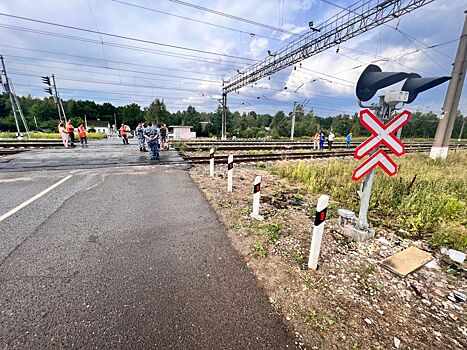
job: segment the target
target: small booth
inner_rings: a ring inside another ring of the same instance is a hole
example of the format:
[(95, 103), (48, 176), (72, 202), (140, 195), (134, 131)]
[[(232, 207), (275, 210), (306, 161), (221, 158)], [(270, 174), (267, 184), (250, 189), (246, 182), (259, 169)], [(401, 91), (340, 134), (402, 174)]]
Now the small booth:
[(168, 136), (173, 136), (173, 139), (195, 139), (196, 137), (196, 132), (192, 132), (191, 130), (192, 126), (169, 126), (169, 133), (171, 130), (171, 135)]

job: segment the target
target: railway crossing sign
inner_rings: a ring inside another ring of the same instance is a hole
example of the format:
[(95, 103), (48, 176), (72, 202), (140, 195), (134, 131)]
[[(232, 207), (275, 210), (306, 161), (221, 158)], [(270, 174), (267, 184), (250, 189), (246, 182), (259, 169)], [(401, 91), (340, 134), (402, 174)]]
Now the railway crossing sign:
[(397, 173), (397, 165), (387, 154), (384, 150), (379, 150), (368, 159), (356, 168), (352, 176), (352, 180), (358, 181), (376, 166), (380, 166), (388, 175), (392, 176)]
[[(405, 110), (387, 124), (384, 124), (368, 109), (360, 111), (360, 121), (373, 135), (357, 147), (354, 154), (354, 158), (361, 159), (373, 150), (383, 144), (385, 145), (398, 157), (405, 154), (405, 149), (404, 144), (393, 134), (400, 128), (406, 124), (409, 120), (411, 113), (410, 111)], [(364, 162), (357, 167), (352, 176), (352, 180), (358, 181), (375, 167), (380, 166), (388, 175), (392, 176), (397, 173), (397, 166), (384, 150), (379, 150)]]
[(360, 121), (373, 135), (356, 148), (354, 156), (357, 159), (361, 159), (375, 148), (383, 144), (385, 144), (395, 155), (400, 156), (406, 153), (404, 145), (394, 134), (397, 130), (406, 124), (409, 120), (411, 112), (405, 110), (397, 116), (386, 125), (384, 125), (370, 110), (366, 109), (361, 111), (360, 112)]

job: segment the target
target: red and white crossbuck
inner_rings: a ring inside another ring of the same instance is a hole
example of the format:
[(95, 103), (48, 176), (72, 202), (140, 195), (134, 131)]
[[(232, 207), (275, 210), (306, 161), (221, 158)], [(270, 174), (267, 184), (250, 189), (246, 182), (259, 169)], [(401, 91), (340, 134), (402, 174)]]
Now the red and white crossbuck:
[[(354, 158), (361, 159), (379, 146), (384, 144), (397, 156), (405, 155), (405, 149), (404, 145), (394, 134), (397, 130), (405, 125), (410, 120), (411, 112), (405, 110), (387, 124), (383, 124), (369, 109), (360, 111), (360, 121), (373, 135), (357, 147), (354, 154)], [(352, 180), (358, 181), (376, 166), (380, 166), (388, 175), (392, 176), (397, 173), (397, 166), (384, 150), (378, 150), (364, 162), (358, 166), (353, 173)]]

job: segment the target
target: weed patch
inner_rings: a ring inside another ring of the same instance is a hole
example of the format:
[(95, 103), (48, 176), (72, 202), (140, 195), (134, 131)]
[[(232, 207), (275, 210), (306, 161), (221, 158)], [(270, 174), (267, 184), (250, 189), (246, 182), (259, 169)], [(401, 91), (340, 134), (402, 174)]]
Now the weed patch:
[[(444, 160), (433, 160), (426, 155), (418, 154), (407, 155), (397, 160), (400, 165), (398, 175), (390, 177), (378, 170), (374, 185), (369, 209), (370, 221), (377, 227), (389, 227), (405, 237), (425, 240), (433, 246), (445, 246), (461, 250), (467, 249), (467, 170), (467, 151), (457, 151)], [(341, 207), (346, 207), (358, 212), (359, 199), (356, 193), (360, 185), (350, 179), (356, 165), (355, 161), (335, 160), (336, 161), (318, 162), (303, 161), (297, 162), (282, 162), (271, 168), (271, 172), (301, 185), (312, 194), (329, 194), (333, 200), (330, 206), (331, 211)]]

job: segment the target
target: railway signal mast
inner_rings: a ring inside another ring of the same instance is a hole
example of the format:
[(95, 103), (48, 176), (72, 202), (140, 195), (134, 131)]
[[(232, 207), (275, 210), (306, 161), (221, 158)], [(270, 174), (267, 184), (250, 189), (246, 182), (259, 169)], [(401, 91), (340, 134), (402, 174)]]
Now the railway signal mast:
[(270, 54), (264, 59), (240, 72), (229, 80), (223, 82), (221, 106), (222, 104), (222, 136), (224, 140), (226, 133), (227, 103), (227, 94), (236, 91), (245, 86), (295, 64), (361, 34), (430, 3), (435, 0), (360, 0), (318, 25), (311, 26), (311, 32), (292, 41), (275, 53)]
[(13, 113), (17, 130), (17, 137), (20, 138), (21, 136), (21, 132), (18, 120), (18, 114), (19, 114), (28, 138), (30, 138), (29, 130), (28, 125), (23, 113), (17, 97), (15, 93), (13, 85), (10, 78), (8, 78), (3, 56), (0, 54), (0, 59), (2, 64), (2, 68), (0, 76), (0, 83), (3, 88), (5, 93), (9, 95), (11, 106)]
[[(394, 72), (382, 72), (381, 67), (371, 64), (362, 72), (356, 86), (356, 94), (359, 101), (359, 106), (366, 109), (360, 112), (360, 121), (373, 135), (356, 148), (354, 158), (361, 159), (366, 155), (370, 155), (370, 158), (360, 165), (355, 171), (352, 179), (357, 182), (366, 174), (365, 178), (358, 193), (361, 199), (359, 213), (354, 234), (363, 236), (369, 232), (374, 235), (374, 231), (370, 230), (367, 218), (372, 186), (377, 166), (382, 167), (391, 177), (397, 173), (397, 166), (387, 154), (379, 146), (384, 143), (396, 156), (402, 156), (405, 152), (404, 146), (399, 138), (401, 128), (408, 122), (411, 113), (405, 110), (386, 124), (382, 123), (389, 120), (399, 103), (408, 104), (413, 102), (420, 93), (437, 86), (451, 79), (451, 77), (422, 77), (416, 73)], [(406, 79), (400, 91), (388, 91), (383, 95), (379, 96), (379, 102), (366, 106), (361, 103), (372, 99), (379, 89), (383, 89), (399, 82)], [(397, 130), (398, 136), (393, 136)], [(375, 115), (369, 111), (375, 111)]]
[(42, 76), (41, 78), (43, 83), (47, 86), (44, 90), (46, 92), (53, 97), (53, 100), (57, 106), (60, 122), (64, 121), (66, 124), (67, 120), (66, 115), (64, 110), (60, 96), (56, 87), (56, 84), (54, 75), (52, 73), (51, 77), (47, 76)]

